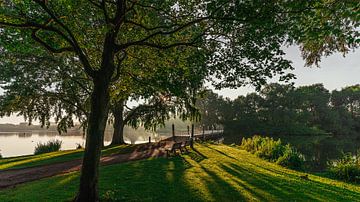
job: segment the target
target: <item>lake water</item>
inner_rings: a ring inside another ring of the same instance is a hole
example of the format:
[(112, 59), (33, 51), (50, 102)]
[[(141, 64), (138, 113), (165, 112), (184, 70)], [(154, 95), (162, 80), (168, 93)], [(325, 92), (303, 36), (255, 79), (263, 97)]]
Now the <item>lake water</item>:
[[(4, 157), (10, 157), (24, 155), (30, 155), (34, 153), (35, 146), (39, 143), (43, 143), (47, 142), (51, 140), (61, 140), (62, 142), (61, 150), (68, 150), (75, 149), (79, 143), (83, 147), (85, 144), (85, 137), (81, 134), (70, 134), (60, 135), (56, 132), (45, 132), (0, 132), (0, 154)], [(142, 131), (136, 132), (132, 131), (128, 131), (125, 135), (124, 139), (126, 143), (132, 144), (136, 144), (148, 142), (149, 135), (152, 139), (152, 141), (156, 140), (160, 138), (157, 134)], [(104, 142), (105, 145), (109, 145), (111, 141), (112, 137), (112, 133), (110, 132), (105, 133)]]

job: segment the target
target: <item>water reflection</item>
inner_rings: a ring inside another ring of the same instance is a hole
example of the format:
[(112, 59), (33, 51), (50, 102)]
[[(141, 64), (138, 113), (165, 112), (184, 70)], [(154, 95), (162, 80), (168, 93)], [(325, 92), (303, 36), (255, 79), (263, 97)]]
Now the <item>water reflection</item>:
[[(52, 140), (61, 140), (62, 142), (61, 150), (65, 150), (74, 149), (80, 144), (83, 148), (85, 144), (85, 138), (84, 133), (80, 132), (75, 133), (73, 132), (67, 134), (63, 134), (59, 135), (57, 132), (49, 131), (38, 131), (34, 132), (0, 132), (0, 152), (3, 157), (8, 157), (24, 155), (29, 155), (33, 154), (35, 148), (38, 143), (43, 143)], [(124, 135), (124, 139), (126, 143), (133, 144), (148, 142), (150, 137), (152, 141), (158, 141), (162, 138), (165, 138), (156, 133), (143, 130), (134, 130), (129, 128), (125, 128)], [(112, 137), (112, 130), (106, 130), (104, 138), (104, 142), (105, 146), (110, 144)]]

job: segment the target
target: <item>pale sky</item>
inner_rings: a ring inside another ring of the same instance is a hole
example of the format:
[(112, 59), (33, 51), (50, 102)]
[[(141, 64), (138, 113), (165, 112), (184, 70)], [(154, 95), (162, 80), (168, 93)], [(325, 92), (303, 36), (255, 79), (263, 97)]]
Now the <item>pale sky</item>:
[[(323, 83), (326, 88), (331, 91), (335, 89), (340, 89), (346, 86), (357, 84), (360, 84), (360, 50), (353, 52), (348, 53), (344, 58), (341, 53), (338, 53), (322, 59), (322, 61), (320, 64), (320, 68), (314, 67), (304, 67), (305, 62), (301, 57), (300, 50), (296, 47), (291, 47), (286, 49), (286, 58), (291, 60), (295, 69), (292, 73), (296, 74), (297, 79), (293, 80), (295, 82), (295, 86), (311, 85), (317, 83)], [(230, 99), (234, 99), (241, 95), (246, 95), (247, 93), (254, 92), (254, 88), (249, 86), (236, 89), (223, 89), (215, 92), (225, 97), (229, 97)], [(276, 83), (276, 80), (272, 81)]]
[[(286, 57), (292, 61), (295, 68), (293, 72), (298, 79), (294, 80), (296, 86), (309, 85), (316, 83), (323, 83), (325, 87), (329, 90), (340, 89), (343, 87), (360, 83), (360, 51), (352, 52), (347, 54), (345, 58), (340, 54), (336, 54), (326, 58), (323, 58), (320, 64), (320, 68), (312, 67), (314, 68), (304, 67), (304, 62), (301, 57), (299, 49), (296, 47), (291, 47), (286, 49)], [(254, 92), (254, 89), (250, 87), (243, 87), (238, 89), (223, 89), (215, 92), (225, 97), (229, 97), (230, 99), (234, 99), (240, 95), (245, 95), (250, 92)], [(0, 123), (10, 123), (17, 124), (25, 120), (21, 117), (17, 117), (15, 115), (8, 117), (0, 118)], [(1, 94), (1, 88), (0, 91)]]

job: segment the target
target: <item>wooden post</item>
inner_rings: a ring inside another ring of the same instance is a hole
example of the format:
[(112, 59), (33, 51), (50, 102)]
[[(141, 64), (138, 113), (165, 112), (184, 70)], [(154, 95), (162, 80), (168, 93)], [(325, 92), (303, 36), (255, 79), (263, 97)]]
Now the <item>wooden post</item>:
[(175, 126), (176, 125), (172, 124), (172, 135), (174, 142), (175, 140)]
[(149, 135), (149, 139), (148, 137), (149, 140), (149, 143), (151, 143), (151, 137)]
[(203, 141), (205, 141), (205, 125), (203, 125), (202, 130), (203, 128), (202, 134), (203, 132)]
[(190, 137), (190, 128), (188, 124), (187, 127), (188, 134)]

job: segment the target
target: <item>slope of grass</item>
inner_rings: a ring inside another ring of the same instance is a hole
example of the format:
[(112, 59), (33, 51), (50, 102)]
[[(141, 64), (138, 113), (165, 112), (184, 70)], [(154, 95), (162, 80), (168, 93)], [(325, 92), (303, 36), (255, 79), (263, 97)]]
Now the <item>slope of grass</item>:
[[(60, 151), (42, 154), (7, 158), (0, 159), (0, 170), (13, 169), (25, 168), (30, 167), (44, 165), (69, 161), (82, 158), (83, 154), (83, 148), (78, 150), (72, 150)], [(107, 147), (102, 150), (102, 156), (110, 155), (116, 153), (128, 153), (134, 149), (136, 145), (119, 145), (121, 146)]]
[[(100, 194), (103, 201), (358, 201), (360, 197), (360, 186), (353, 185), (324, 178), (318, 176), (310, 175), (308, 180), (300, 178), (304, 173), (293, 171), (265, 161), (237, 148), (228, 146), (207, 144), (201, 145), (196, 144), (196, 150), (180, 157), (152, 159), (100, 167)], [(79, 172), (69, 174), (58, 176), (21, 185), (15, 188), (0, 191), (0, 201), (68, 201), (76, 194), (79, 178)]]

